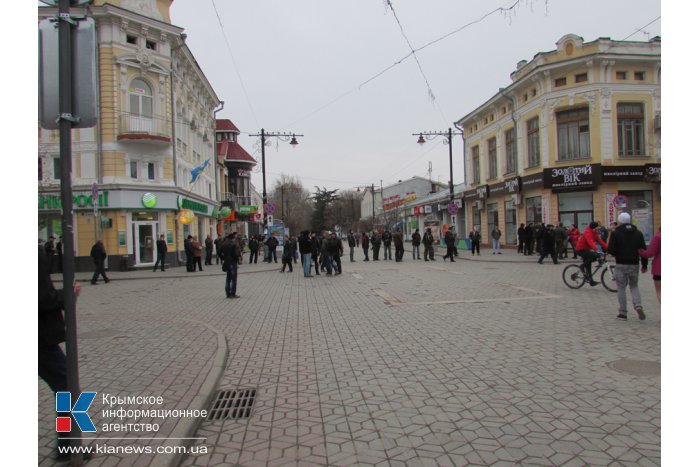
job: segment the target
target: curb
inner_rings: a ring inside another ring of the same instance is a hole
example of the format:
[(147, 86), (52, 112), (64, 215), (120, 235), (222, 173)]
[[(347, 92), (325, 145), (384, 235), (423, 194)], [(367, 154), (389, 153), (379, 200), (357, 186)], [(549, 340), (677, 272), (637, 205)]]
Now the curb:
[[(226, 366), (228, 354), (228, 348), (226, 338), (224, 334), (210, 325), (199, 321), (189, 320), (184, 320), (194, 323), (204, 325), (217, 335), (217, 350), (213, 360), (211, 368), (208, 374), (192, 402), (192, 409), (196, 409), (203, 410), (208, 409), (211, 399), (217, 388)], [(196, 432), (202, 422), (202, 417), (190, 419), (186, 418), (181, 418), (169, 435), (173, 438), (183, 438), (192, 437)], [(177, 467), (188, 453), (174, 453), (172, 454), (163, 454), (155, 458), (149, 465), (153, 467)], [(190, 446), (192, 440), (189, 440), (185, 443), (179, 443), (174, 440), (170, 440), (162, 445), (165, 446)]]

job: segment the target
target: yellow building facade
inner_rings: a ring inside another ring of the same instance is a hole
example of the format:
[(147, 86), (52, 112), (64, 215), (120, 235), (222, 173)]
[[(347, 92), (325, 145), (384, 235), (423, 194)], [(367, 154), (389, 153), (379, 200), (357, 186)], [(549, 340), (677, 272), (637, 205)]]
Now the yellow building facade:
[[(166, 238), (169, 253), (166, 262), (172, 266), (180, 263), (184, 257), (183, 241), (189, 235), (198, 236), (202, 243), (207, 234), (215, 238), (218, 207), (218, 181), (215, 153), (215, 125), (214, 112), (221, 103), (187, 46), (183, 29), (170, 24), (169, 10), (172, 0), (133, 1), (129, 0), (95, 0), (87, 12), (96, 22), (98, 107), (97, 125), (93, 128), (73, 130), (73, 184), (74, 238), (77, 270), (93, 269), (90, 250), (96, 239), (102, 239), (107, 250), (109, 267), (152, 267), (156, 259), (155, 242), (162, 233)], [(39, 129), (39, 240), (61, 236), (60, 168), (58, 131)], [(190, 223), (183, 223), (178, 215), (182, 209), (191, 209), (196, 216)], [(39, 7), (39, 20), (55, 16), (57, 8)], [(190, 172), (210, 161), (193, 184)]]
[(533, 223), (575, 225), (582, 231), (593, 220), (610, 227), (622, 211), (627, 212), (648, 241), (659, 228), (661, 220), (661, 143), (660, 110), (661, 40), (657, 37), (645, 42), (618, 41), (602, 38), (586, 43), (580, 36), (568, 35), (557, 41), (555, 50), (539, 53), (530, 61), (521, 61), (511, 76), (512, 84), (498, 90), (493, 97), (460, 119), (456, 124), (463, 129), (465, 181), (460, 197), (460, 231), (469, 232), (476, 228), (481, 231), (483, 242), (488, 243), (494, 226), (499, 225), (506, 245), (517, 245), (517, 229), (522, 224)]

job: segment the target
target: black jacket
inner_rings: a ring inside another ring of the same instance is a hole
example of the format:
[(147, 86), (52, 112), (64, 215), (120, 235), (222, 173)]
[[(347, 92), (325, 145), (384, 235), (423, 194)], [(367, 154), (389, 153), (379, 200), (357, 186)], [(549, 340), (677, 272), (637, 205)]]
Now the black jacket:
[(412, 245), (415, 246), (420, 246), (421, 242), (421, 237), (419, 233), (418, 232), (414, 232), (412, 235)]
[(99, 243), (95, 243), (92, 248), (90, 255), (95, 263), (98, 263), (104, 260), (107, 256), (106, 251), (103, 244)]
[(43, 249), (39, 247), (38, 270), (38, 344), (42, 346), (55, 345), (65, 341), (65, 324), (63, 314), (63, 295), (62, 290), (55, 289), (50, 277), (48, 257)]
[(167, 252), (167, 244), (165, 240), (160, 240), (160, 239), (156, 241), (157, 245), (157, 254), (164, 256)]
[[(609, 238), (608, 247), (608, 252), (615, 257), (616, 263), (620, 264), (637, 265), (640, 261), (639, 249), (646, 249), (646, 246), (643, 235), (633, 224), (622, 224), (612, 231)], [(647, 267), (648, 263), (648, 258), (641, 258), (642, 267)]]
[(223, 241), (220, 248), (223, 260), (222, 268), (225, 270), (231, 265), (238, 266), (238, 261), (241, 256), (240, 248), (237, 241), (228, 238)]
[(299, 239), (299, 250), (300, 254), (307, 254), (312, 252), (312, 244), (310, 239), (307, 234), (302, 234)]

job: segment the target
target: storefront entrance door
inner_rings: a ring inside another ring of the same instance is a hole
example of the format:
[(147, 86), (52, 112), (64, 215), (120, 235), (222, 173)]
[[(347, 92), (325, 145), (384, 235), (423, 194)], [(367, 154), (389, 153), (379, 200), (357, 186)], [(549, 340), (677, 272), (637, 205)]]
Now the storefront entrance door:
[(579, 211), (575, 212), (560, 212), (559, 216), (560, 222), (568, 229), (573, 223), (579, 229), (581, 233), (585, 230), (593, 219), (593, 215), (592, 211)]
[(155, 244), (154, 236), (157, 231), (158, 222), (134, 222), (133, 226), (134, 230), (134, 256), (136, 265), (150, 265), (155, 264), (155, 256), (154, 252)]

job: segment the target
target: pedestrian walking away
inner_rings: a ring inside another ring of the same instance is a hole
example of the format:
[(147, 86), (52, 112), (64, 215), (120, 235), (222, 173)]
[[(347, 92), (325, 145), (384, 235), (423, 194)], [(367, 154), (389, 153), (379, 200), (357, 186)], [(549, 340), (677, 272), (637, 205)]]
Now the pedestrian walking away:
[(184, 241), (184, 248), (186, 256), (186, 272), (194, 272), (194, 251), (191, 243), (193, 238), (192, 235), (188, 235)]
[(206, 239), (205, 240), (205, 265), (212, 265), (213, 245), (213, 241), (211, 237), (211, 235), (207, 235)]
[(156, 242), (157, 258), (156, 262), (153, 269), (153, 273), (157, 270), (159, 263), (161, 267), (161, 271), (165, 271), (165, 258), (167, 254), (167, 243), (165, 239), (165, 235), (161, 234), (158, 241)]
[(105, 283), (109, 283), (110, 279), (106, 275), (104, 264), (105, 259), (107, 258), (107, 254), (104, 246), (102, 240), (98, 239), (91, 249), (90, 256), (92, 257), (95, 268), (95, 271), (91, 280), (91, 284), (96, 285), (100, 274), (103, 278)]
[(454, 226), (451, 226), (445, 233), (446, 254), (442, 257), (444, 262), (449, 257), (451, 262), (455, 262), (454, 257), (454, 253), (455, 243), (456, 237), (454, 231)]
[(287, 266), (289, 267), (289, 273), (293, 272), (292, 259), (293, 261), (293, 251), (294, 245), (292, 241), (287, 234), (286, 236), (285, 234), (283, 246), (282, 263), (282, 268), (279, 272), (284, 273)]
[(650, 244), (648, 249), (644, 250), (644, 249), (639, 250), (640, 256), (647, 258), (653, 258), (651, 270), (656, 292), (657, 298), (660, 303), (661, 299), (661, 233), (659, 227), (659, 232), (655, 235)]
[(618, 217), (619, 226), (610, 233), (608, 248), (608, 252), (615, 257), (616, 262), (615, 273), (615, 279), (618, 288), (617, 293), (619, 308), (617, 318), (621, 320), (627, 320), (627, 299), (626, 290), (629, 285), (634, 308), (640, 321), (646, 319), (641, 300), (638, 283), (641, 259), (641, 272), (646, 273), (649, 260), (645, 256), (640, 257), (639, 250), (647, 250), (643, 235), (631, 222), (631, 217), (629, 213), (623, 212)]
[(540, 249), (540, 256), (538, 262), (539, 264), (543, 264), (543, 259), (547, 256), (551, 256), (554, 264), (558, 264), (558, 255), (556, 249), (555, 236), (555, 232), (553, 224), (548, 224), (542, 231), (541, 235), (542, 241)]
[(351, 229), (348, 233), (347, 238), (349, 250), (350, 262), (355, 262), (354, 259), (354, 250), (357, 244), (357, 240), (355, 236), (352, 231)]
[(420, 260), (420, 252), (421, 240), (421, 236), (418, 229), (416, 229), (414, 233), (412, 235), (412, 255), (414, 260)]
[(501, 250), (500, 241), (502, 234), (498, 226), (496, 224), (491, 232), (491, 234), (493, 249), (492, 254), (502, 254), (500, 250)]
[(225, 291), (227, 298), (240, 298), (237, 294), (237, 271), (241, 254), (240, 248), (238, 243), (236, 240), (236, 233), (232, 233), (222, 242), (221, 250), (223, 261), (222, 269), (226, 272)]
[(427, 228), (423, 236), (422, 241), (424, 248), (424, 261), (435, 261), (434, 256), (434, 238), (432, 234), (431, 228)]
[(250, 251), (249, 260), (249, 264), (253, 263), (257, 264), (258, 259), (259, 245), (258, 241), (255, 235), (252, 235), (249, 240), (248, 247)]
[(368, 254), (370, 242), (369, 238), (366, 232), (362, 232), (360, 240), (364, 255), (364, 260), (362, 261), (369, 261), (369, 257)]
[(480, 256), (480, 251), (481, 235), (480, 231), (478, 227), (474, 227), (473, 231), (469, 234), (469, 238), (471, 241), (471, 250), (472, 256), (476, 252)]
[(203, 249), (201, 244), (198, 240), (198, 236), (194, 236), (190, 244), (192, 248), (193, 262), (192, 268), (192, 272), (194, 272), (198, 269), (200, 272), (203, 271), (201, 257), (202, 259), (202, 251)]

